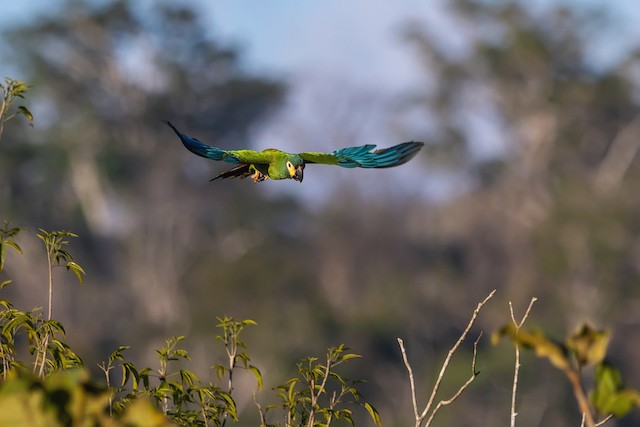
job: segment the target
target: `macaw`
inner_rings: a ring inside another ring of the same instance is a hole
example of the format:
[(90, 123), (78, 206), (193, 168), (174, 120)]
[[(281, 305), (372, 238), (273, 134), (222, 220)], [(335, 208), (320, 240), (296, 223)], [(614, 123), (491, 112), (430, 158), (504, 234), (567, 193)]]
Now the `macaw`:
[(223, 150), (203, 143), (197, 139), (188, 136), (182, 133), (168, 121), (164, 121), (178, 136), (185, 147), (193, 153), (199, 156), (218, 161), (223, 161), (237, 165), (229, 170), (218, 175), (210, 180), (250, 176), (255, 183), (263, 181), (270, 178), (275, 180), (286, 179), (293, 179), (301, 183), (303, 179), (303, 172), (306, 164), (318, 164), (335, 165), (347, 168), (387, 168), (404, 164), (414, 157), (423, 146), (422, 142), (405, 142), (388, 148), (372, 151), (377, 145), (369, 144), (336, 150), (331, 153), (305, 152), (294, 154), (285, 152), (275, 149), (266, 149), (262, 151), (246, 150)]

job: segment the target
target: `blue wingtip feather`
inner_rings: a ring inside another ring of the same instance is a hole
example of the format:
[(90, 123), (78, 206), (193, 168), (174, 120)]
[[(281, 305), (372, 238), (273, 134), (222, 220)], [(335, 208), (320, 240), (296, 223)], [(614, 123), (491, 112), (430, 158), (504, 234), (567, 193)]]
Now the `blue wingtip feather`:
[(218, 161), (223, 160), (226, 151), (210, 146), (199, 141), (198, 139), (190, 137), (182, 133), (170, 122), (166, 120), (162, 121), (169, 126), (179, 137), (184, 146), (190, 151), (196, 155)]
[(335, 151), (333, 154), (338, 158), (339, 165), (343, 167), (350, 168), (360, 167), (363, 168), (385, 168), (397, 166), (405, 163), (412, 159), (420, 150), (425, 143), (412, 141), (399, 144), (388, 148), (372, 151), (376, 146), (371, 144), (355, 147), (351, 147)]

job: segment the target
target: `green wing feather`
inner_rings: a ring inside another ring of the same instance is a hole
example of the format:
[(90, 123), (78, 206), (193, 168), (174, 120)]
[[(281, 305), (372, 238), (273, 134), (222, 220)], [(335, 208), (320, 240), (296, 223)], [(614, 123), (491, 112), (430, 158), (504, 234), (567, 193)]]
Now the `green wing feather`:
[(306, 163), (315, 164), (319, 164), (336, 165), (347, 168), (353, 168), (357, 167), (366, 168), (385, 168), (397, 166), (405, 163), (412, 159), (418, 152), (423, 147), (424, 143), (412, 141), (399, 144), (388, 148), (375, 150), (376, 145), (370, 144), (354, 147), (350, 147), (337, 150), (332, 153), (304, 152), (299, 154)]
[(273, 152), (278, 150), (266, 150), (259, 152), (252, 150), (225, 150), (203, 143), (196, 138), (189, 137), (188, 135), (182, 133), (168, 121), (164, 121), (179, 137), (185, 147), (193, 153), (199, 156), (218, 161), (224, 161), (228, 163), (237, 164), (247, 163), (254, 164), (268, 164), (273, 157)]
[(269, 164), (272, 159), (274, 158), (273, 153), (270, 153), (271, 150), (266, 150), (258, 152), (259, 151), (244, 149), (242, 150), (227, 150), (227, 152), (237, 159), (239, 163), (252, 164)]

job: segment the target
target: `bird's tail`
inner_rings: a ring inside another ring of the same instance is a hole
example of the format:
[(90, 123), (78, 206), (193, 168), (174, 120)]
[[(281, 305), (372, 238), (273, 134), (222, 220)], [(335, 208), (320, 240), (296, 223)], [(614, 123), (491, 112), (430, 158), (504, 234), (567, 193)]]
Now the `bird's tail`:
[(169, 126), (178, 136), (185, 147), (194, 154), (217, 161), (224, 160), (226, 156), (226, 151), (203, 143), (197, 139), (188, 136), (182, 133), (170, 122), (166, 120), (162, 121)]

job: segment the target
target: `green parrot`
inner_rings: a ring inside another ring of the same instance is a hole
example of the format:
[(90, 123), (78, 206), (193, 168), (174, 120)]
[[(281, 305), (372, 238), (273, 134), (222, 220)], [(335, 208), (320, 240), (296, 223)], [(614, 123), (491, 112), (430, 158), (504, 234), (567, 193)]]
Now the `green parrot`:
[(405, 163), (414, 157), (423, 146), (423, 142), (405, 142), (388, 148), (372, 151), (377, 145), (370, 144), (340, 149), (331, 153), (305, 152), (294, 154), (285, 152), (275, 149), (267, 149), (262, 151), (246, 150), (223, 150), (203, 143), (178, 131), (169, 121), (164, 121), (178, 136), (186, 148), (193, 153), (202, 157), (218, 161), (223, 161), (236, 165), (229, 170), (218, 175), (211, 180), (239, 177), (244, 178), (250, 176), (255, 183), (263, 181), (270, 178), (274, 180), (291, 179), (302, 182), (305, 165), (310, 164), (318, 164), (335, 165), (347, 168), (385, 168), (397, 166)]

